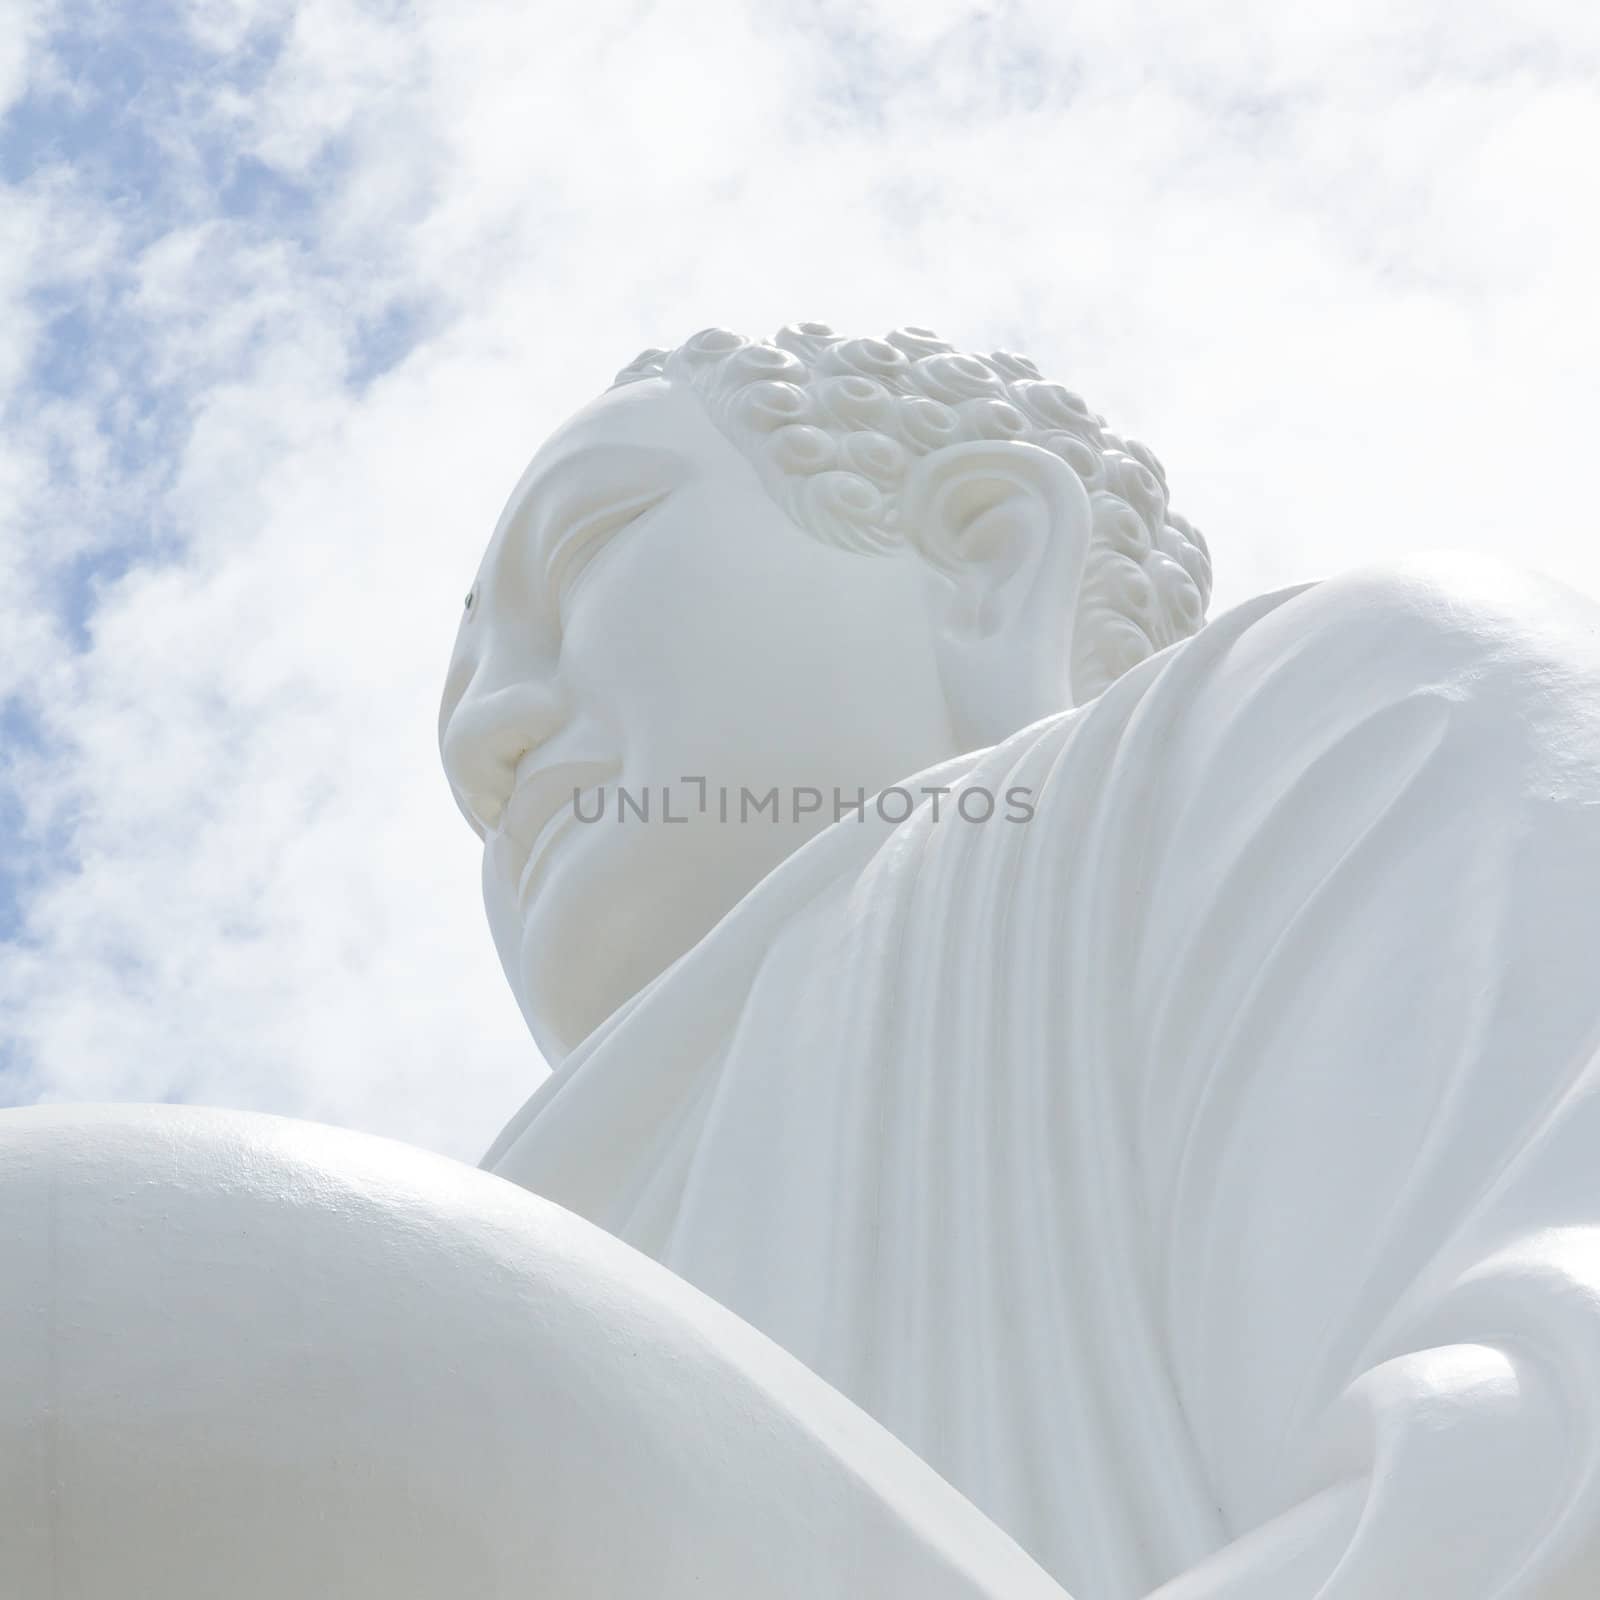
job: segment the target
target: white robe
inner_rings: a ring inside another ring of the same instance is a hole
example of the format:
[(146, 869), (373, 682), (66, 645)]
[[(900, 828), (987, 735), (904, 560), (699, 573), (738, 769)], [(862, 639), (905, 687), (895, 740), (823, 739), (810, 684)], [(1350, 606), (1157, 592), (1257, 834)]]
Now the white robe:
[(1032, 790), (1034, 820), (973, 825), (929, 801), (900, 826), (845, 818), (782, 865), (704, 940), (577, 1051), (507, 1128), (484, 1165), (590, 1219), (658, 1259), (777, 1340), (882, 1422), (1014, 1537), (1078, 1600), (1124, 1600), (1177, 1577), (1171, 1595), (1568, 1596), (1600, 1594), (1600, 608), (1543, 581), (1455, 559), (1373, 571), (1252, 601), (1128, 674), (1098, 700), (916, 781)]

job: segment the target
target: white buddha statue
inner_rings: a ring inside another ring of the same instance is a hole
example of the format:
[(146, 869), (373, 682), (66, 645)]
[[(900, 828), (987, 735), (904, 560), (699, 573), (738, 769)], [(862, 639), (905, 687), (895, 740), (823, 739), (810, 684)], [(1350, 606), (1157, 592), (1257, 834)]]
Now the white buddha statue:
[(1591, 1062), (1600, 1034), (1600, 609), (1550, 584), (1462, 558), (1395, 566), (1257, 599), (1201, 629), (1210, 569), (1201, 537), (1170, 509), (1160, 464), (1015, 355), (964, 356), (920, 329), (862, 341), (803, 324), (760, 344), (717, 330), (642, 357), (541, 449), (511, 499), (468, 600), (442, 713), (442, 752), (459, 803), (485, 840), (485, 900), (503, 964), (553, 1072), (484, 1163), (640, 1248), (762, 1330), (894, 1432), (1081, 1600), (1168, 1594), (1474, 1595), (1599, 1593), (1600, 1103)]
[(641, 359), (540, 449), (503, 514), (464, 612), (440, 722), (451, 787), (484, 842), (484, 891), (496, 947), (552, 1074), (474, 1171), (404, 1147), (276, 1119), (159, 1107), (0, 1115), (0, 1333), (0, 1594), (203, 1596), (911, 1597), (1239, 1600), (1590, 1596), (1600, 1587), (1600, 1079), (1600, 608), (1551, 584), (1462, 558), (1405, 563), (1255, 600), (1206, 625), (1206, 546), (1169, 508), (1162, 468), (1017, 356), (965, 357), (919, 329), (858, 341), (806, 324), (757, 344), (717, 330)]

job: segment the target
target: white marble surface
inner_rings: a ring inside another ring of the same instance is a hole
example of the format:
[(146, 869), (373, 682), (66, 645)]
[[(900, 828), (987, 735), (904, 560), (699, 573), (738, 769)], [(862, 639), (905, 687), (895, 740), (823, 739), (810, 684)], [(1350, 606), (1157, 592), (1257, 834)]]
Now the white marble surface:
[(0, 1593), (18, 1600), (286, 1600), (443, 1600), (447, 1597), (730, 1596), (801, 1600), (831, 1592), (1000, 1600), (1060, 1593), (1014, 1546), (892, 1438), (764, 1338), (675, 1277), (572, 1215), (470, 1167), (393, 1142), (273, 1117), (172, 1107), (69, 1107), (0, 1114), (0, 1504)]

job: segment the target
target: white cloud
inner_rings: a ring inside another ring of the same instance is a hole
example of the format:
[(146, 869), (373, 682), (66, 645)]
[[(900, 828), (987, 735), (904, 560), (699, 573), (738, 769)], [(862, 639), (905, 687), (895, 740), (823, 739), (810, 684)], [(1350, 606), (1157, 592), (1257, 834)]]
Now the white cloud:
[(45, 19), (44, 0), (7, 0), (5, 11), (0, 17), (0, 116), (4, 114), (26, 91), (33, 52)]
[[(1596, 419), (1593, 295), (1600, 249), (1584, 164), (1600, 140), (1596, 27), (1586, 6), (1241, 6), (1203, 16), (1193, 7), (643, 5), (563, 11), (465, 0), (447, 7), (206, 1), (189, 12), (197, 56), (147, 111), (181, 181), (152, 218), (79, 176), (25, 186), (31, 238), (78, 241), (19, 253), (1, 354), (19, 374), (38, 351), (30, 295), (67, 274), (70, 294), (106, 305), (108, 349), (63, 393), (13, 396), (32, 444), (0, 455), (0, 495), (11, 493), (12, 681), (31, 688), (44, 748), (20, 756), (33, 849), (53, 852), (25, 897), (26, 935), (0, 969), (13, 1069), (42, 1097), (185, 1097), (343, 1120), (469, 1155), (482, 1147), (538, 1074), (477, 911), (475, 851), (435, 769), (432, 712), (461, 594), (504, 496), (540, 436), (645, 345), (673, 343), (711, 321), (758, 333), (805, 316), (868, 332), (923, 321), (966, 343), (1021, 347), (1164, 456), (1182, 508), (1212, 537), (1222, 602), (1392, 551), (1452, 543), (1516, 555), (1600, 593), (1600, 554), (1574, 501)], [(100, 586), (82, 645), (45, 607), (72, 541), (108, 541), (135, 516), (156, 530), (127, 542), (127, 575)], [(253, 173), (291, 196), (278, 207), (233, 205), (228, 187)], [(394, 325), (413, 329), (400, 364), (363, 378)], [(73, 38), (56, 34), (53, 72), (73, 81)]]

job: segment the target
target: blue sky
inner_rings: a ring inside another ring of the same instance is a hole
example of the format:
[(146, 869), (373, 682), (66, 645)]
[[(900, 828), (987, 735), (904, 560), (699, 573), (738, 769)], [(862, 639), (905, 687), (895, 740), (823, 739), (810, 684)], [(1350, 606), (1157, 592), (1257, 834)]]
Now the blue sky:
[(1600, 594), (1600, 558), (1580, 488), (1596, 427), (1598, 237), (1589, 166), (1600, 139), (1600, 24), (1582, 3), (1278, 6), (965, 4), (950, 0), (526, 7), (472, 0), (429, 9), (349, 0), (198, 0), (133, 8), (13, 0), (0, 73), (0, 979), (0, 1098), (197, 1099), (337, 1120), (473, 1155), (541, 1073), (499, 975), (477, 904), (475, 850), (437, 774), (432, 711), (460, 597), (505, 494), (541, 435), (647, 344), (668, 345), (713, 322), (757, 333), (812, 316), (857, 333), (920, 322), (965, 345), (1020, 348), (1163, 456), (1179, 507), (1209, 533), (1221, 605), (1344, 566), (1445, 543), (1514, 556)]

